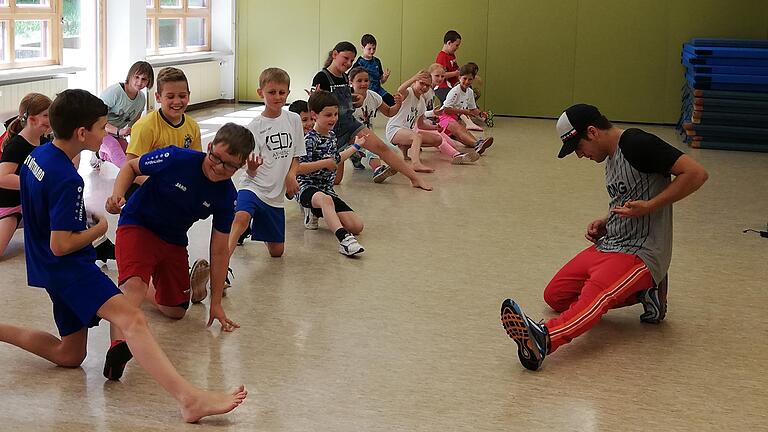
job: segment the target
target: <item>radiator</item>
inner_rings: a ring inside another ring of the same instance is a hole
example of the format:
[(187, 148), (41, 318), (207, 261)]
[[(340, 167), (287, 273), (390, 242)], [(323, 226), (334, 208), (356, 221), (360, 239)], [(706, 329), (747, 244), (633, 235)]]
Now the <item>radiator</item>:
[[(207, 61), (202, 62), (173, 65), (166, 65), (175, 67), (182, 70), (185, 74), (187, 78), (190, 90), (190, 104), (212, 101), (220, 99), (221, 95), (220, 72), (220, 66), (219, 61)], [(157, 104), (154, 97), (154, 93), (157, 89), (156, 85), (150, 97), (148, 103), (150, 110), (153, 110)], [(154, 68), (155, 77), (157, 78), (158, 72), (165, 66)]]
[(52, 99), (55, 99), (56, 94), (68, 88), (68, 79), (65, 77), (53, 77), (38, 80), (34, 80), (10, 84), (0, 85), (0, 113), (12, 112), (17, 113), (20, 101), (26, 94), (34, 92), (44, 94)]

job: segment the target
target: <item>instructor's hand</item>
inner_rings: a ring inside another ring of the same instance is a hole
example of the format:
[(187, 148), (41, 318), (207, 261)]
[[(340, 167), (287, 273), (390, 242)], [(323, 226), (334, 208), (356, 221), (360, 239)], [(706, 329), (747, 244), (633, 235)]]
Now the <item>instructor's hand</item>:
[(606, 219), (599, 219), (592, 222), (588, 225), (585, 237), (587, 240), (595, 244), (599, 238), (603, 237), (606, 233)]
[(208, 328), (213, 324), (214, 320), (218, 320), (220, 324), (223, 331), (227, 332), (231, 332), (240, 327), (239, 324), (231, 320), (227, 317), (223, 308), (220, 304), (218, 305), (211, 305), (210, 310), (209, 319), (207, 325)]
[(651, 213), (653, 209), (649, 201), (641, 200), (634, 201), (630, 201), (626, 202), (623, 206), (611, 209), (611, 213), (617, 214), (623, 217), (637, 217), (647, 215)]

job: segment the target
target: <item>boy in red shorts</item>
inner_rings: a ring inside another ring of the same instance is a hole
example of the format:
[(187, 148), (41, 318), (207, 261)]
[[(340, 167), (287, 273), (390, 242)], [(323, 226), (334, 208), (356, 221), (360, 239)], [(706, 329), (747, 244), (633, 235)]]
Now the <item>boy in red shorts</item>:
[[(191, 302), (200, 302), (207, 294), (205, 286), (191, 288), (188, 275), (187, 232), (195, 222), (213, 216), (210, 245), (210, 260), (211, 302), (208, 326), (218, 319), (224, 331), (234, 331), (239, 325), (228, 318), (221, 304), (225, 278), (229, 262), (228, 237), (234, 216), (236, 190), (231, 178), (238, 169), (243, 166), (255, 146), (254, 136), (247, 128), (230, 123), (222, 127), (208, 146), (208, 153), (171, 146), (149, 152), (137, 159), (129, 160), (121, 169), (115, 182), (113, 193), (106, 203), (107, 212), (120, 215), (116, 238), (116, 252), (118, 267), (118, 280), (121, 290), (132, 303), (138, 306), (148, 297), (161, 313), (173, 319), (182, 319)], [(104, 373), (108, 379), (119, 379), (128, 360), (132, 357), (118, 328), (112, 326), (112, 345), (108, 353)], [(126, 204), (124, 195), (136, 177), (144, 175), (149, 177)]]

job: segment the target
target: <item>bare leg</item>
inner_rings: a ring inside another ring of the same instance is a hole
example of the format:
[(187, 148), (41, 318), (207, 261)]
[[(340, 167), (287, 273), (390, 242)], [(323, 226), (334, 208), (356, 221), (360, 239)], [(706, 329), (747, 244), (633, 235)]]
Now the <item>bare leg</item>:
[(413, 169), (417, 172), (424, 172), (426, 173), (433, 172), (435, 170), (423, 164), (420, 159), (420, 155), (422, 142), (422, 136), (413, 130), (401, 128), (395, 134), (392, 138), (392, 143), (400, 147), (408, 146), (409, 148), (408, 153), (412, 161)]
[(366, 140), (363, 146), (368, 150), (380, 156), (380, 158), (394, 169), (409, 178), (413, 186), (425, 190), (432, 190), (431, 186), (418, 176), (416, 172), (401, 158), (396, 155), (385, 143), (368, 128), (363, 128), (358, 134), (358, 136), (364, 136)]
[(271, 257), (280, 257), (283, 255), (285, 247), (285, 243), (281, 243), (265, 242), (265, 244)]
[(16, 215), (10, 215), (0, 220), (0, 258), (4, 255), (6, 249), (16, 230), (18, 226), (18, 221)]
[(455, 138), (463, 144), (468, 147), (474, 148), (477, 142), (477, 140), (472, 134), (468, 132), (466, 128), (457, 122), (451, 122), (447, 128)]
[(336, 212), (332, 197), (322, 192), (317, 192), (312, 196), (311, 201), (312, 207), (321, 209), (328, 228), (335, 233), (340, 228), (342, 228), (342, 224)]
[(240, 236), (245, 232), (250, 222), (251, 218), (249, 213), (244, 211), (236, 212), (228, 239), (228, 245), (230, 257), (232, 255), (237, 246), (238, 241)]
[(10, 325), (0, 324), (0, 341), (6, 342), (45, 359), (59, 366), (72, 368), (80, 366), (86, 356), (87, 329), (84, 328), (72, 334), (65, 336), (60, 339), (49, 333)]
[(138, 363), (178, 402), (183, 419), (187, 422), (194, 423), (206, 416), (226, 413), (231, 411), (241, 404), (247, 396), (247, 392), (242, 385), (230, 393), (205, 391), (194, 386), (180, 375), (157, 343), (148, 326), (143, 313), (122, 295), (116, 295), (109, 299), (98, 311), (98, 315), (112, 323), (113, 327), (119, 328)]
[(361, 233), (364, 227), (363, 221), (355, 212), (351, 211), (347, 211), (338, 213), (339, 219), (343, 227), (353, 235), (357, 235)]

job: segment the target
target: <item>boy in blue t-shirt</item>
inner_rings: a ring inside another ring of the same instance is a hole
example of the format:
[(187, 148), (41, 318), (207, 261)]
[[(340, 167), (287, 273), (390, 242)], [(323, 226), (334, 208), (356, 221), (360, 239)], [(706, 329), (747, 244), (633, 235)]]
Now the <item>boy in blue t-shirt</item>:
[(380, 59), (374, 56), (377, 46), (377, 42), (374, 36), (370, 34), (364, 34), (361, 39), (362, 55), (354, 62), (353, 67), (361, 67), (368, 72), (369, 80), (369, 90), (373, 91), (380, 95), (385, 103), (389, 106), (394, 106), (396, 102), (393, 96), (385, 90), (382, 86), (388, 80), (390, 73), (389, 69), (384, 70)]
[[(255, 143), (252, 133), (246, 128), (229, 122), (221, 127), (208, 147), (208, 153), (171, 146), (151, 151), (138, 158), (127, 161), (116, 178), (112, 196), (107, 199), (106, 208), (109, 213), (121, 214), (116, 235), (116, 252), (118, 268), (118, 283), (130, 302), (138, 308), (148, 294), (154, 305), (162, 314), (175, 319), (183, 318), (190, 304), (202, 301), (208, 295), (205, 285), (191, 287), (188, 275), (187, 232), (195, 222), (213, 216), (210, 245), (210, 258), (211, 302), (208, 326), (218, 319), (224, 331), (234, 331), (239, 325), (227, 317), (221, 303), (229, 260), (228, 239), (233, 220), (237, 192), (231, 179), (235, 172), (244, 165), (249, 155), (254, 151)], [(137, 176), (149, 176), (143, 185), (125, 202), (125, 193)], [(112, 326), (112, 350), (124, 345), (122, 331)], [(111, 372), (112, 376), (119, 378), (130, 356), (125, 356), (123, 364), (116, 364)]]
[(354, 236), (363, 231), (363, 221), (336, 193), (333, 187), (338, 165), (343, 163), (354, 153), (360, 150), (365, 138), (356, 138), (354, 144), (343, 151), (339, 153), (336, 137), (332, 129), (338, 119), (338, 101), (333, 94), (323, 90), (317, 90), (308, 99), (308, 108), (315, 122), (314, 127), (305, 136), (306, 155), (299, 157), (298, 177), (299, 191), (299, 201), (305, 212), (304, 224), (307, 229), (317, 230), (318, 226), (318, 217), (324, 217), (329, 229), (334, 232), (339, 242), (339, 252), (349, 257), (364, 252), (364, 248), (359, 244)]
[[(56, 137), (54, 141), (36, 148), (26, 159), (20, 173), (21, 200), (25, 219), (25, 242), (28, 280), (29, 285), (46, 289), (53, 304), (53, 314), (61, 339), (45, 332), (0, 324), (0, 339), (63, 367), (78, 367), (86, 357), (88, 328), (96, 326), (101, 318), (108, 320), (125, 335), (124, 351), (130, 346), (138, 361), (154, 379), (178, 401), (184, 421), (195, 422), (205, 416), (229, 412), (242, 403), (248, 393), (242, 385), (232, 393), (207, 392), (195, 387), (179, 375), (150, 332), (143, 313), (122, 294), (115, 285), (94, 263), (95, 251), (91, 242), (107, 232), (107, 221), (103, 216), (86, 212), (83, 199), (84, 185), (71, 160), (83, 150), (97, 151), (105, 135), (107, 108), (100, 99), (84, 90), (65, 90), (56, 97), (49, 109), (50, 123)], [(118, 351), (107, 355), (105, 368), (124, 352)]]

